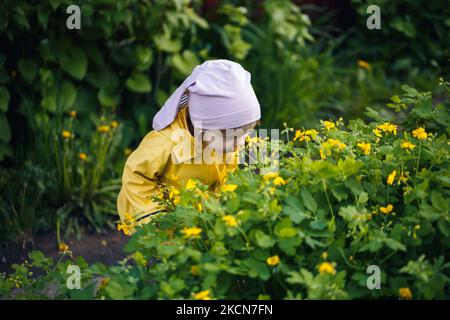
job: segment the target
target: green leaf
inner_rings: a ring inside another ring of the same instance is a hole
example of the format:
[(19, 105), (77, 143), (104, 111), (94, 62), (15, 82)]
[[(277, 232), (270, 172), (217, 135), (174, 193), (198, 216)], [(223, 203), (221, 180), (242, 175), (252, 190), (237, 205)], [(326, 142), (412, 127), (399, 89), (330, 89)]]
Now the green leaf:
[(259, 230), (257, 232), (256, 230), (255, 237), (256, 243), (259, 247), (264, 248), (268, 248), (272, 247), (275, 243), (275, 240), (270, 236), (264, 233), (263, 231)]
[(317, 208), (317, 203), (313, 197), (308, 189), (302, 189), (301, 194), (302, 199), (304, 204), (307, 208), (308, 209), (313, 212), (316, 212)]
[(339, 202), (343, 200), (347, 200), (348, 196), (345, 186), (341, 185), (334, 185), (331, 187), (331, 191), (333, 195)]
[(152, 63), (153, 59), (153, 54), (152, 50), (149, 47), (141, 46), (140, 45), (136, 47), (135, 52), (137, 58), (139, 62), (139, 63), (147, 65)]
[(194, 52), (188, 50), (184, 50), (182, 54), (177, 53), (172, 56), (171, 62), (175, 69), (179, 71), (182, 75), (182, 76), (186, 76), (190, 74), (194, 68), (196, 66), (200, 63), (197, 57)]
[(120, 102), (120, 97), (115, 91), (108, 87), (102, 87), (99, 91), (97, 95), (97, 97), (99, 101), (102, 106), (109, 106), (107, 107), (117, 106)]
[(75, 88), (70, 81), (65, 81), (61, 86), (59, 93), (59, 99), (60, 111), (64, 112), (67, 111), (72, 108), (75, 102), (77, 96), (77, 92)]
[(57, 107), (56, 100), (56, 95), (55, 95), (53, 90), (51, 90), (45, 95), (41, 101), (41, 106), (46, 110), (52, 112), (56, 112)]
[(389, 238), (385, 240), (386, 245), (391, 249), (395, 251), (398, 250), (402, 251), (406, 251), (406, 247), (400, 242), (394, 239)]
[(20, 59), (18, 63), (18, 68), (22, 76), (30, 83), (34, 80), (37, 74), (37, 65), (33, 60), (21, 59)]
[(283, 212), (289, 216), (293, 223), (301, 223), (304, 219), (311, 218), (311, 216), (304, 212), (306, 210), (305, 209), (296, 197), (292, 196), (287, 196), (285, 200), (286, 204), (283, 208)]
[(10, 98), (10, 97), (9, 93), (7, 89), (3, 87), (0, 87), (0, 111), (5, 112), (8, 110), (8, 106)]
[(39, 23), (45, 31), (46, 28), (47, 30), (48, 20), (50, 12), (44, 5), (38, 5), (37, 10), (37, 14)]
[(116, 300), (122, 300), (131, 297), (134, 291), (133, 287), (130, 285), (119, 283), (119, 282), (115, 280), (111, 280), (105, 288), (106, 293), (113, 299)]
[(158, 35), (154, 37), (154, 41), (157, 48), (162, 51), (171, 52), (176, 52), (180, 51), (181, 47), (181, 41), (178, 39), (170, 39), (170, 36), (166, 35)]
[(144, 74), (140, 73), (133, 73), (126, 81), (126, 85), (130, 90), (135, 92), (142, 93), (149, 92), (151, 89), (151, 84), (149, 80)]
[(251, 258), (243, 261), (244, 265), (245, 265), (253, 272), (249, 272), (250, 276), (255, 275), (252, 277), (259, 277), (263, 280), (266, 280), (270, 278), (270, 271), (266, 265), (266, 264), (255, 259)]
[(79, 48), (73, 46), (66, 52), (61, 56), (59, 62), (62, 69), (77, 80), (82, 80), (86, 74), (88, 62), (86, 54)]
[(448, 206), (446, 201), (440, 192), (433, 190), (430, 194), (431, 198), (431, 202), (434, 208), (440, 212), (445, 213), (443, 212), (448, 212)]

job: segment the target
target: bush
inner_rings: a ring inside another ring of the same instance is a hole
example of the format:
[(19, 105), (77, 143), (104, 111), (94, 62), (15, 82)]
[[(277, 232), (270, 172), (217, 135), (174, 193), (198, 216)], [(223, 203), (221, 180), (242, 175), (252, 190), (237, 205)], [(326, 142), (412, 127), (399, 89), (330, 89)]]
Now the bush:
[[(450, 217), (449, 186), (450, 182), (448, 137), (450, 120), (448, 113), (449, 99), (433, 106), (431, 95), (405, 86), (404, 93), (393, 97), (389, 107), (398, 112), (398, 125), (393, 121), (376, 121), (367, 124), (360, 120), (351, 120), (346, 127), (342, 121), (322, 121), (320, 128), (295, 130), (287, 127), (283, 130), (286, 140), (280, 142), (280, 173), (268, 172), (262, 163), (244, 168), (231, 175), (219, 195), (208, 193), (207, 187), (192, 179), (183, 189), (160, 201), (175, 204), (173, 211), (157, 217), (134, 234), (127, 246), (129, 257), (117, 266), (108, 268), (100, 264), (89, 266), (79, 261), (84, 277), (84, 288), (78, 291), (68, 291), (62, 281), (56, 298), (70, 298), (207, 299), (278, 299), (419, 298), (448, 298), (450, 292), (449, 263)], [(16, 272), (0, 280), (0, 293), (16, 297), (45, 297), (42, 277), (32, 281), (26, 274), (32, 267), (15, 266)], [(382, 274), (380, 291), (366, 288), (367, 268), (371, 265), (379, 266)], [(52, 272), (45, 276), (48, 282), (61, 280), (61, 274)], [(132, 227), (133, 221), (129, 219), (120, 223), (120, 230)], [(251, 143), (272, 144), (263, 139)], [(441, 82), (449, 93), (448, 83)]]
[[(449, 16), (450, 12), (449, 7), (440, 1), (402, 0), (398, 1), (380, 0), (373, 1), (359, 0), (351, 0), (352, 4), (358, 14), (357, 21), (359, 27), (354, 35), (351, 47), (367, 59), (384, 61), (389, 64), (389, 69), (398, 73), (409, 73), (418, 76), (426, 69), (447, 76), (450, 64), (449, 58), (450, 38), (448, 31), (450, 24)], [(381, 30), (370, 30), (366, 28), (366, 21), (369, 16), (366, 12), (368, 5), (378, 5), (381, 10)]]

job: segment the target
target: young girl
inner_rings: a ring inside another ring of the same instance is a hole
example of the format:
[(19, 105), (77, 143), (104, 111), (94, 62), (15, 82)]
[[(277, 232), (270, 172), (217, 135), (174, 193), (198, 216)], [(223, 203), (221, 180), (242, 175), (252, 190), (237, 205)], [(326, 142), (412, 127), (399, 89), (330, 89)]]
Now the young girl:
[[(170, 97), (153, 119), (153, 130), (146, 135), (138, 147), (127, 159), (122, 178), (122, 187), (118, 197), (117, 206), (121, 220), (131, 216), (137, 224), (148, 223), (154, 214), (165, 211), (163, 207), (151, 199), (163, 186), (172, 186), (178, 189), (186, 184), (190, 178), (198, 179), (212, 190), (217, 190), (224, 182), (227, 171), (234, 170), (237, 166), (237, 148), (244, 144), (244, 139), (260, 120), (261, 115), (259, 103), (250, 82), (252, 75), (237, 63), (227, 60), (208, 60), (195, 68), (192, 73)], [(219, 159), (224, 161), (205, 161), (204, 150), (212, 148), (213, 159)]]

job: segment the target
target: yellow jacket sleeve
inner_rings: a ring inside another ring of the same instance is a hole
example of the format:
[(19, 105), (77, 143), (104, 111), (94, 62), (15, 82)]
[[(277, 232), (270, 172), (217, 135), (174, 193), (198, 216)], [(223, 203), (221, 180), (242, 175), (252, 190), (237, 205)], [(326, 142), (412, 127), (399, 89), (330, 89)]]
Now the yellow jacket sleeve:
[(156, 131), (152, 131), (144, 138), (136, 150), (132, 152), (128, 158), (125, 165), (122, 177), (122, 187), (117, 200), (117, 206), (120, 217), (123, 221), (126, 213), (130, 214), (133, 218), (138, 219), (153, 212), (164, 209), (161, 205), (153, 201), (151, 198), (159, 189), (159, 184), (158, 176), (163, 172), (164, 168), (169, 160), (173, 143), (172, 141)]

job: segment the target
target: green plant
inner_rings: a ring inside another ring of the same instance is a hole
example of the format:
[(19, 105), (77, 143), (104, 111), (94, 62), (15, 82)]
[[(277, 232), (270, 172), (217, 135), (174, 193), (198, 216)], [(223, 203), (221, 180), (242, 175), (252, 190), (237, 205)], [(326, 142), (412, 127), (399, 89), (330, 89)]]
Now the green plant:
[[(127, 246), (129, 257), (119, 265), (111, 268), (96, 264), (86, 268), (85, 298), (138, 299), (212, 298), (217, 299), (279, 299), (428, 298), (448, 298), (450, 285), (449, 240), (450, 236), (449, 165), (448, 129), (450, 117), (438, 111), (449, 106), (448, 98), (440, 104), (427, 109), (432, 98), (428, 93), (415, 92), (405, 86), (406, 94), (392, 97), (393, 104), (404, 110), (402, 103), (408, 104), (408, 113), (416, 116), (412, 122), (406, 121), (400, 126), (387, 120), (365, 123), (360, 120), (351, 120), (346, 127), (342, 121), (322, 121), (321, 126), (314, 129), (296, 129), (285, 127), (280, 145), (280, 172), (269, 172), (263, 162), (243, 168), (229, 177), (220, 194), (212, 194), (197, 181), (192, 180), (174, 197), (162, 201), (176, 202), (173, 211), (156, 216), (150, 223), (143, 226), (132, 236)], [(380, 290), (370, 290), (366, 287), (367, 269), (371, 265), (379, 266), (382, 273)], [(7, 289), (4, 294), (24, 297), (36, 291), (31, 281), (23, 292)], [(100, 291), (87, 290), (98, 277), (110, 279)], [(17, 272), (0, 280), (0, 288), (17, 276)], [(253, 143), (271, 146), (272, 142), (261, 140)], [(438, 122), (429, 113), (440, 116)]]
[(108, 172), (113, 170), (113, 163), (117, 161), (123, 164), (117, 157), (117, 148), (121, 138), (119, 122), (103, 117), (98, 120), (98, 124), (93, 133), (89, 134), (87, 139), (78, 136), (76, 112), (72, 111), (63, 129), (51, 133), (54, 142), (53, 147), (53, 153), (55, 157), (56, 171), (56, 203), (65, 204), (58, 209), (56, 220), (59, 241), (60, 234), (59, 232), (61, 223), (65, 224), (67, 232), (72, 232), (74, 228), (79, 232), (80, 225), (84, 222), (94, 230), (100, 233), (106, 226), (113, 227), (113, 217), (116, 213), (116, 197), (121, 185), (120, 179)]
[[(449, 13), (449, 7), (438, 1), (426, 2), (415, 0), (388, 1), (384, 0), (371, 1), (361, 0), (352, 0), (352, 4), (358, 15), (356, 19), (358, 27), (349, 43), (351, 48), (367, 59), (385, 61), (387, 69), (401, 74), (409, 73), (418, 76), (426, 70), (448, 76), (450, 48), (450, 37), (447, 31), (450, 26)], [(379, 5), (381, 12), (381, 30), (369, 30), (366, 26), (366, 21), (369, 16), (366, 12), (368, 5)]]
[(42, 199), (46, 189), (49, 185), (49, 176), (44, 169), (27, 162), (20, 170), (11, 170), (1, 169), (0, 180), (0, 187), (2, 190), (2, 194), (0, 198), (0, 230), (1, 240), (11, 240), (13, 239), (21, 241), (24, 246), (26, 242), (33, 241), (33, 235), (35, 231), (40, 229), (44, 224), (44, 220), (49, 216), (45, 213), (38, 212), (42, 209)]

